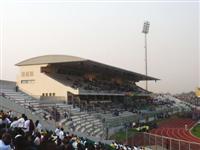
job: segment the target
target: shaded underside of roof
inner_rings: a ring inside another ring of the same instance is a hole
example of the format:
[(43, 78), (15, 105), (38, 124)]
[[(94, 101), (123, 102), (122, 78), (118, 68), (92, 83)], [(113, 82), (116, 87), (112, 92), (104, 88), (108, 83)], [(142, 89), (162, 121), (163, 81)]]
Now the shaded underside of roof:
[(117, 71), (115, 72), (118, 73), (125, 75), (123, 76), (127, 75), (127, 77), (130, 76), (134, 77), (136, 79), (137, 77), (137, 81), (144, 80), (153, 80), (157, 81), (155, 80), (161, 80), (153, 77), (148, 76), (138, 73), (124, 69), (113, 66), (112, 66), (105, 64), (89, 60), (87, 60), (88, 62), (96, 64), (97, 66), (101, 66), (103, 68), (107, 68), (109, 70)]
[(91, 64), (91, 63), (101, 68), (105, 68), (106, 69), (115, 71), (119, 73), (123, 73), (125, 75), (131, 76), (137, 79), (137, 81), (144, 80), (159, 80), (159, 79), (152, 77), (141, 74), (127, 70), (116, 67), (109, 65), (101, 63), (91, 60), (78, 57), (65, 55), (43, 55), (45, 56), (41, 56), (28, 59), (18, 63), (16, 66), (21, 66), (36, 65), (47, 64), (51, 64), (70, 63), (83, 62), (87, 64)]

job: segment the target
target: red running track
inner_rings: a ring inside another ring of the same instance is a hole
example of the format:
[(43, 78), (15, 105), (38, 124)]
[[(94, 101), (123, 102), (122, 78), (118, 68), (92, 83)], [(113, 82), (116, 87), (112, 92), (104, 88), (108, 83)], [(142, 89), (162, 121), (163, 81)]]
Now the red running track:
[[(187, 141), (192, 142), (200, 143), (200, 139), (196, 137), (193, 136), (189, 131), (189, 129), (193, 127), (196, 122), (191, 119), (174, 119), (167, 121), (160, 124), (159, 128), (155, 129), (153, 129), (149, 132), (158, 135), (169, 137), (176, 139), (183, 140)], [(187, 129), (185, 129), (185, 125), (187, 125)]]

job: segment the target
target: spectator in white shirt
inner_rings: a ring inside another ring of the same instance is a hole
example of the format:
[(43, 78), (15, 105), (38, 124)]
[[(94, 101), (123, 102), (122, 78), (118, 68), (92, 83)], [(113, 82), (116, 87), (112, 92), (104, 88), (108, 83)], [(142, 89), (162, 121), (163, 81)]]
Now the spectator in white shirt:
[(14, 116), (14, 112), (11, 111), (13, 110), (9, 110), (8, 113), (9, 117), (13, 118)]
[(29, 132), (30, 122), (30, 121), (27, 117), (26, 115), (24, 118), (25, 122), (24, 121), (24, 126), (23, 129), (24, 127), (24, 132)]
[(57, 127), (54, 132), (55, 132), (56, 136), (59, 136), (60, 130), (60, 129), (61, 128)]
[(41, 144), (41, 134), (38, 132), (34, 133), (36, 134), (36, 138), (34, 139), (34, 143), (37, 147), (38, 146)]
[(64, 138), (64, 130), (65, 129), (61, 128), (59, 133), (59, 137), (62, 141)]
[(12, 122), (10, 126), (11, 128), (15, 128), (18, 127), (18, 121), (17, 117), (14, 117), (14, 121)]
[(25, 118), (25, 114), (22, 114), (21, 118), (18, 119), (18, 126), (19, 128), (23, 128), (24, 126), (25, 119), (23, 118)]
[(42, 126), (39, 121), (38, 119), (35, 123), (35, 128), (36, 132), (41, 132), (42, 130)]

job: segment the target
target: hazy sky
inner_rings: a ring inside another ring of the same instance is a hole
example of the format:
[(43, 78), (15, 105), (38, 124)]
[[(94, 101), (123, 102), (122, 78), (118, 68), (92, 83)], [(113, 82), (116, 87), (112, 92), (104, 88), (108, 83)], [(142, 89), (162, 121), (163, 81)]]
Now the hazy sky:
[[(77, 56), (94, 60), (111, 65), (131, 70), (140, 73), (145, 73), (144, 52), (144, 34), (141, 33), (144, 20), (150, 20), (150, 31), (148, 35), (148, 75), (162, 79), (157, 82), (151, 81), (149, 87), (151, 91), (160, 92), (170, 92), (174, 93), (187, 92), (195, 89), (200, 83), (200, 60), (199, 33), (200, 35), (199, 25), (199, 1), (136, 1), (92, 0), (88, 1), (82, 0), (65, 1), (55, 0), (28, 0), (24, 1), (0, 0), (0, 24), (0, 46), (1, 50), (0, 57), (0, 79), (15, 80), (19, 68), (13, 65), (25, 59), (41, 55), (52, 54), (61, 54)], [(138, 84), (143, 86), (143, 82)]]

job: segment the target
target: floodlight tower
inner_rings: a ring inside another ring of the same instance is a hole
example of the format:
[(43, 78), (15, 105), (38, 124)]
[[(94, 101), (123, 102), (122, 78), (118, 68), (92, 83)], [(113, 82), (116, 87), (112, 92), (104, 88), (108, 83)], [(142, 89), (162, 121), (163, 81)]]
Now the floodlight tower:
[(146, 81), (146, 90), (148, 90), (148, 86), (147, 77), (148, 74), (147, 69), (148, 65), (147, 67), (147, 35), (149, 31), (150, 22), (149, 21), (145, 21), (144, 24), (142, 32), (143, 33), (145, 34), (145, 48), (144, 46), (145, 50), (145, 67)]

